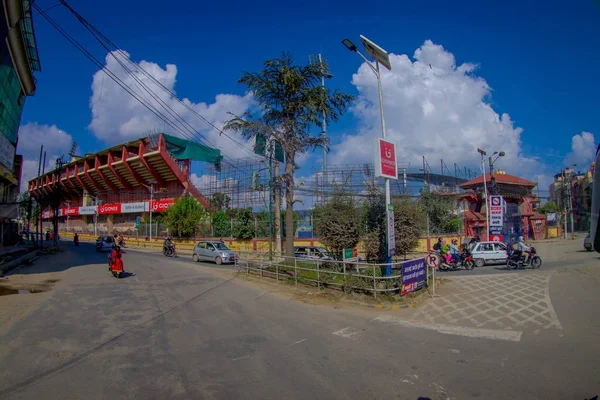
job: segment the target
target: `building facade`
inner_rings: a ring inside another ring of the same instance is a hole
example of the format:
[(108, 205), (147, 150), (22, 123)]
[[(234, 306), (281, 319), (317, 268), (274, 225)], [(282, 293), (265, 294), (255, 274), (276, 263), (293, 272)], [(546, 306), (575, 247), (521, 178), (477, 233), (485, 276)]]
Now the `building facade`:
[(522, 178), (507, 174), (499, 170), (492, 175), (486, 174), (459, 185), (466, 192), (462, 195), (465, 210), (464, 217), (465, 236), (475, 236), (479, 235), (482, 239), (487, 237), (488, 231), (486, 200), (484, 185), (484, 178), (488, 191), (487, 195), (496, 195), (502, 197), (502, 226), (493, 227), (490, 231), (490, 237), (496, 236), (502, 240), (508, 240), (509, 235), (522, 236), (526, 239), (545, 239), (547, 223), (546, 217), (538, 211), (540, 207), (540, 199), (532, 192), (537, 183)]
[(567, 168), (554, 176), (554, 181), (549, 187), (549, 200), (557, 204), (560, 210), (560, 223), (564, 225), (565, 219), (565, 215), (567, 215), (567, 227), (568, 231), (586, 231), (590, 229), (591, 207), (591, 202), (593, 186), (593, 177), (594, 165), (593, 163), (584, 171), (576, 171), (571, 168)]
[(56, 211), (63, 229), (74, 232), (101, 234), (119, 234), (149, 236), (151, 231), (153, 237), (166, 234), (149, 224), (151, 211), (155, 218), (173, 204), (176, 199), (189, 195), (208, 209), (210, 204), (190, 180), (190, 167), (192, 161), (208, 162), (212, 164), (220, 163), (222, 158), (220, 151), (189, 141), (163, 134), (157, 134), (109, 148), (94, 154), (88, 154), (84, 157), (75, 157), (69, 162), (29, 182), (28, 191), (43, 207), (42, 217), (47, 228), (51, 228), (51, 221)]
[(18, 208), (16, 203), (19, 193), (21, 177), (22, 157), (15, 154), (18, 141), (18, 132), (26, 97), (34, 95), (36, 87), (33, 73), (40, 70), (40, 66), (35, 39), (32, 20), (30, 0), (0, 0), (0, 226), (0, 243), (8, 245), (14, 237)]

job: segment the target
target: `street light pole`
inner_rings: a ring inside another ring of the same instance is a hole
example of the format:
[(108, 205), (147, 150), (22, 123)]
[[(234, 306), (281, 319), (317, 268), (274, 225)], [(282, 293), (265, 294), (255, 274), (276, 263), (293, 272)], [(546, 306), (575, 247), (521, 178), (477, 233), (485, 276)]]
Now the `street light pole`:
[[(477, 150), (481, 155), (481, 167), (483, 180), (486, 215), (487, 235), (487, 241), (490, 241), (490, 209), (488, 199), (488, 191), (486, 178), (485, 173), (485, 157), (487, 154), (487, 152), (483, 150), (478, 148)], [(495, 151), (488, 159), (490, 170), (490, 193), (496, 194), (495, 185), (495, 179), (493, 174), (494, 162), (500, 157), (506, 156), (504, 151), (499, 152)], [(493, 157), (497, 154), (496, 158)]]
[[(364, 37), (360, 36), (366, 51), (375, 59), (375, 66), (362, 54), (358, 50), (356, 46), (348, 39), (344, 39), (342, 42), (349, 50), (358, 54), (366, 63), (376, 76), (377, 79), (382, 133), (382, 138), (386, 140), (386, 129), (384, 113), (384, 108), (380, 67), (380, 60), (387, 69), (391, 70), (391, 66), (387, 52), (375, 44)], [(391, 255), (392, 250), (390, 244), (390, 239), (391, 233), (389, 232), (390, 224), (386, 223), (387, 228), (386, 235), (386, 263), (391, 265), (392, 256)], [(386, 177), (385, 178), (386, 217), (390, 211), (391, 204), (390, 179)]]
[(145, 188), (149, 190), (150, 195), (149, 210), (149, 237), (150, 243), (152, 240), (152, 225), (153, 205), (153, 187), (154, 181), (149, 181), (150, 186), (142, 183), (142, 184)]

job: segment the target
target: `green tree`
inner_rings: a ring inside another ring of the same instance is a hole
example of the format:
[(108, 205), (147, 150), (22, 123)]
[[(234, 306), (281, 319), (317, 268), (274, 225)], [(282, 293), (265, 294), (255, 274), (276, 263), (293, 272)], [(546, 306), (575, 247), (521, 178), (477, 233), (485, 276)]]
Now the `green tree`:
[[(279, 58), (265, 61), (263, 70), (257, 73), (245, 72), (238, 82), (245, 84), (259, 105), (256, 114), (246, 113), (242, 116), (235, 116), (225, 123), (224, 129), (240, 133), (247, 139), (262, 137), (275, 140), (282, 146), (285, 156), (285, 172), (283, 176), (286, 202), (286, 237), (292, 238), (294, 234), (294, 174), (297, 167), (295, 161), (297, 156), (312, 148), (327, 147), (329, 142), (319, 133), (313, 133), (313, 127), (321, 125), (322, 117), (329, 123), (337, 121), (354, 99), (353, 95), (337, 91), (333, 92), (321, 86), (321, 79), (327, 71), (321, 65), (311, 64), (304, 66), (295, 64), (291, 55), (285, 53)], [(286, 256), (293, 256), (294, 250), (293, 240), (287, 240), (286, 245)]]
[(214, 233), (215, 237), (228, 237), (232, 235), (231, 228), (231, 219), (225, 211), (221, 210), (216, 212), (211, 215), (211, 219), (214, 229)]
[(558, 205), (553, 201), (548, 201), (540, 208), (540, 212), (546, 215), (550, 213), (557, 213), (561, 212), (561, 211)]
[(360, 213), (356, 206), (352, 196), (340, 190), (334, 190), (331, 200), (322, 206), (318, 206), (313, 210), (314, 229), (321, 242), (325, 245), (327, 249), (336, 259), (341, 260), (342, 258), (343, 249), (355, 247), (359, 241), (360, 237)]
[(233, 230), (233, 236), (238, 239), (246, 240), (251, 239), (255, 237), (255, 222), (254, 215), (251, 208), (245, 208), (237, 211), (236, 218), (236, 225)]
[(183, 238), (190, 238), (194, 237), (198, 229), (199, 223), (206, 217), (207, 213), (203, 206), (198, 203), (193, 197), (187, 196), (175, 200), (175, 203), (164, 212), (163, 217), (164, 223), (174, 237)]
[(209, 208), (213, 211), (218, 211), (225, 210), (229, 209), (231, 200), (229, 196), (223, 193), (219, 192), (215, 192), (209, 200)]
[(407, 197), (403, 197), (398, 199), (394, 199), (392, 202), (394, 206), (395, 238), (396, 244), (395, 249), (397, 255), (402, 255), (406, 258), (407, 254), (418, 246), (422, 230), (423, 212), (419, 204)]
[(367, 187), (367, 198), (364, 204), (363, 215), (363, 224), (365, 232), (363, 238), (367, 261), (377, 263), (384, 262), (386, 257), (386, 220), (385, 197), (381, 190), (374, 186)]
[(427, 216), (429, 217), (429, 230), (431, 234), (435, 234), (446, 233), (446, 229), (452, 228), (453, 225), (448, 226), (448, 221), (454, 217), (452, 214), (453, 198), (447, 196), (431, 193), (427, 187), (421, 191), (419, 202), (424, 214), (423, 218), (426, 220)]

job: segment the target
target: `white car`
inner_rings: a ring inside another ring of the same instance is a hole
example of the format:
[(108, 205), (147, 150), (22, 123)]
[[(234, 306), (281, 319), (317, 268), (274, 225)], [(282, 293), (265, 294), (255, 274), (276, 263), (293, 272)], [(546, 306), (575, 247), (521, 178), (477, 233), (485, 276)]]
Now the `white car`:
[(505, 243), (489, 241), (490, 242), (481, 242), (473, 244), (471, 251), (474, 261), (476, 267), (481, 267), (487, 264), (505, 264), (508, 257), (507, 248)]
[(588, 233), (584, 239), (584, 244), (583, 242), (584, 247), (587, 251), (591, 251), (593, 250), (593, 246), (591, 236), (589, 231)]

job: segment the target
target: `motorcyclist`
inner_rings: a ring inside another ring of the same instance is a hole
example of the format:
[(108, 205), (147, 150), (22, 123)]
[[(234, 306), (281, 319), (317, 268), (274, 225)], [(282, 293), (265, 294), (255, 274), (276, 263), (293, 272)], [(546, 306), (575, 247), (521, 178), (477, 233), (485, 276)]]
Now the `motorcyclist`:
[(122, 258), (122, 252), (119, 246), (115, 244), (114, 244), (112, 248), (112, 250), (109, 254), (108, 259), (109, 257), (109, 271), (112, 271), (114, 269), (117, 271), (124, 271), (123, 267)]
[(460, 260), (459, 250), (457, 246), (458, 241), (456, 240), (458, 239), (453, 239), (449, 247), (449, 253), (452, 258), (453, 263), (458, 263)]
[(164, 251), (170, 251), (173, 249), (174, 245), (170, 237), (167, 237), (164, 242), (163, 247)]
[(519, 236), (518, 241), (517, 247), (518, 249), (519, 255), (524, 255), (524, 264), (528, 264), (529, 258), (530, 247), (528, 247), (524, 242), (524, 240), (523, 236)]
[(440, 254), (443, 260), (445, 260), (446, 263), (449, 263), (452, 258), (450, 254), (450, 245), (447, 244), (445, 240), (442, 240), (442, 243), (440, 249)]
[(74, 246), (77, 247), (79, 246), (79, 237), (77, 233), (75, 233), (74, 236), (73, 241), (74, 239)]
[(507, 243), (507, 253), (510, 258), (514, 253), (515, 250), (517, 249), (518, 243), (515, 239), (514, 235), (512, 235), (511, 234), (510, 239)]
[(125, 247), (125, 244), (124, 239), (122, 235), (120, 235), (118, 236), (118, 240), (117, 242), (120, 247)]
[(441, 249), (442, 244), (443, 240), (441, 237), (440, 237), (436, 243), (434, 244), (433, 249), (434, 251), (438, 251), (438, 253)]

